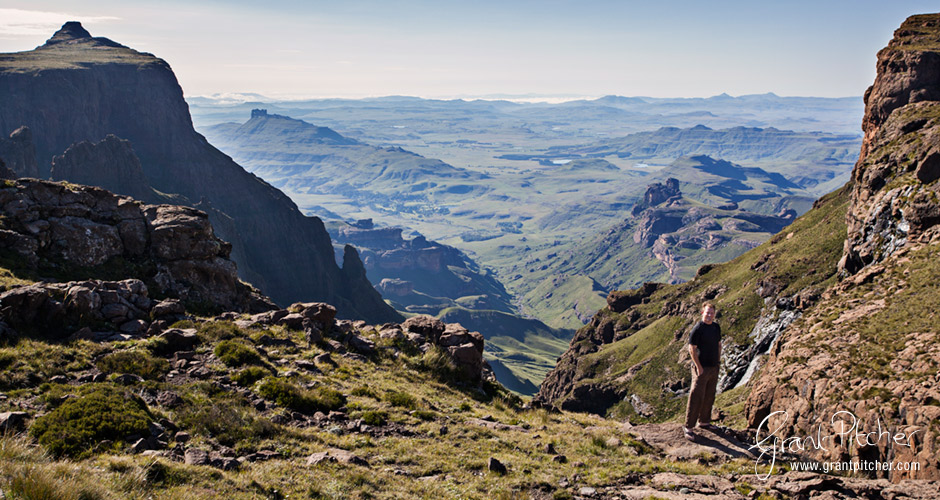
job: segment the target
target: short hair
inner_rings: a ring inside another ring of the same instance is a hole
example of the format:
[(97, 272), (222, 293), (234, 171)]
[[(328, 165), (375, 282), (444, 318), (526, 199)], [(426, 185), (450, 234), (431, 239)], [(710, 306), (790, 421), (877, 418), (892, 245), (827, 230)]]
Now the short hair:
[(711, 308), (716, 310), (717, 312), (717, 308), (714, 303), (710, 302), (706, 302), (702, 304), (701, 310), (704, 311), (705, 309), (710, 307)]

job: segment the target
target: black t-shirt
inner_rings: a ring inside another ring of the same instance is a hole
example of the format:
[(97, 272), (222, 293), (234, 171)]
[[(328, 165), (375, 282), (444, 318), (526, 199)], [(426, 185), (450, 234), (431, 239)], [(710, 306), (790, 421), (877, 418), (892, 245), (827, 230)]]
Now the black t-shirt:
[(720, 326), (715, 322), (709, 324), (699, 321), (692, 329), (690, 335), (689, 344), (697, 346), (699, 350), (699, 358), (700, 362), (703, 367), (712, 367), (719, 366), (720, 362), (719, 355), (719, 348), (721, 337)]

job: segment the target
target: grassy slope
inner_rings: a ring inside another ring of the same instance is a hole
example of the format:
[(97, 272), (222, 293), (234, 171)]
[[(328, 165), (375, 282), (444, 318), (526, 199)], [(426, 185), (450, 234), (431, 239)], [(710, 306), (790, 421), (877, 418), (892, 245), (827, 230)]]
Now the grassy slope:
[[(755, 290), (763, 279), (778, 282), (780, 296), (788, 296), (812, 286), (820, 291), (835, 282), (835, 268), (841, 253), (845, 230), (844, 216), (850, 190), (843, 188), (820, 199), (817, 206), (769, 241), (729, 262), (717, 265), (707, 273), (687, 283), (665, 287), (654, 293), (647, 302), (633, 307), (620, 314), (603, 309), (597, 314), (617, 322), (630, 323), (627, 317), (635, 310), (639, 317), (659, 318), (654, 321), (641, 321), (639, 330), (628, 332), (628, 338), (607, 345), (577, 364), (580, 383), (611, 382), (616, 386), (636, 394), (657, 409), (651, 420), (667, 420), (682, 410), (683, 399), (661, 389), (663, 382), (690, 378), (685, 365), (679, 365), (680, 355), (686, 339), (674, 340), (675, 330), (688, 328), (706, 292), (724, 286), (726, 290), (713, 299), (719, 310), (718, 320), (722, 326), (724, 335), (738, 344), (749, 344), (749, 336), (765, 303)], [(620, 417), (638, 418), (629, 403), (622, 403), (612, 409), (612, 413)], [(674, 312), (683, 304), (689, 313), (685, 317)], [(739, 399), (732, 398), (727, 402), (740, 411)], [(632, 376), (620, 377), (631, 368), (635, 370)]]
[[(512, 498), (538, 491), (570, 495), (570, 491), (558, 486), (559, 480), (579, 475), (581, 485), (604, 485), (636, 472), (674, 471), (687, 474), (748, 473), (754, 465), (744, 460), (711, 467), (692, 462), (677, 463), (648, 454), (648, 449), (612, 422), (595, 416), (518, 410), (516, 399), (497, 390), (494, 398), (483, 398), (475, 391), (461, 391), (438, 380), (434, 373), (418, 369), (419, 359), (412, 356), (381, 355), (373, 361), (361, 362), (335, 356), (338, 366), (319, 365), (323, 373), (315, 374), (293, 368), (294, 361), (311, 359), (322, 351), (316, 347), (271, 349), (263, 357), (282, 380), (331, 388), (347, 396), (346, 410), (352, 420), (379, 411), (392, 426), (415, 434), (373, 437), (366, 433), (340, 431), (336, 423), (303, 427), (271, 423), (272, 416), (286, 414), (278, 406), (261, 413), (250, 404), (247, 395), (218, 382), (176, 381), (162, 376), (128, 387), (132, 392), (151, 395), (167, 389), (179, 393), (186, 403), (173, 409), (150, 403), (149, 408), (155, 418), (167, 418), (193, 435), (186, 447), (206, 447), (223, 440), (240, 455), (259, 450), (277, 450), (283, 457), (265, 462), (246, 463), (237, 471), (227, 471), (138, 455), (113, 451), (74, 461), (56, 460), (32, 444), (28, 435), (0, 437), (0, 490), (17, 498), (103, 499), (228, 498)], [(0, 411), (9, 411), (14, 401), (32, 400), (35, 407), (51, 409), (66, 400), (65, 396), (117, 385), (109, 381), (85, 385), (47, 383), (48, 376), (86, 372), (106, 353), (128, 351), (147, 352), (150, 340), (98, 344), (85, 341), (53, 343), (38, 339), (23, 339), (16, 344), (0, 347), (0, 387), (9, 397), (0, 404)], [(200, 326), (201, 343), (196, 355), (212, 353), (221, 332), (234, 333), (235, 339), (250, 346), (263, 333), (303, 344), (301, 333), (280, 329), (261, 331), (232, 329), (230, 324), (209, 322)], [(305, 466), (306, 456), (333, 447), (349, 450), (369, 461), (369, 467), (335, 463)], [(510, 468), (505, 477), (487, 471), (487, 457), (496, 457)], [(513, 427), (502, 430), (489, 429), (469, 419), (487, 417)], [(216, 377), (237, 372), (212, 359), (207, 366)], [(552, 442), (568, 462), (556, 462), (543, 446)], [(224, 412), (193, 417), (198, 408), (224, 408)], [(619, 438), (623, 444), (606, 444), (611, 437)], [(390, 395), (403, 392), (411, 396), (397, 399)], [(28, 374), (43, 366), (36, 377)], [(248, 388), (257, 394), (258, 384)]]

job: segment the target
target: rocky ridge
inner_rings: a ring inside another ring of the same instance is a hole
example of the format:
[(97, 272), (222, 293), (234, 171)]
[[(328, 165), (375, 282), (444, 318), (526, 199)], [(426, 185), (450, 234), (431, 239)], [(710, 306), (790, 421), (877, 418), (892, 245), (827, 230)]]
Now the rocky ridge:
[[(328, 234), (319, 218), (303, 216), (289, 197), (247, 172), (195, 132), (182, 92), (168, 64), (155, 56), (131, 49), (107, 39), (93, 37), (77, 23), (69, 22), (45, 44), (32, 51), (0, 55), (0, 85), (9, 90), (0, 94), (0, 130), (9, 131), (25, 127), (43, 132), (32, 137), (40, 177), (48, 176), (54, 156), (61, 155), (55, 177), (74, 182), (102, 182), (120, 194), (141, 195), (147, 202), (165, 202), (155, 194), (146, 196), (138, 167), (130, 154), (133, 149), (149, 188), (178, 197), (175, 202), (200, 206), (209, 216), (220, 236), (232, 244), (232, 259), (239, 263), (238, 274), (281, 304), (302, 300), (323, 300), (336, 304), (342, 317), (358, 317), (378, 321), (401, 319), (366, 282), (351, 282), (349, 276), (360, 279), (357, 273), (344, 272), (335, 262)], [(90, 165), (107, 165), (108, 172), (94, 172)], [(130, 143), (130, 147), (107, 136), (111, 135)]]
[[(274, 305), (251, 287), (238, 280), (235, 263), (228, 258), (232, 247), (215, 236), (206, 214), (192, 208), (168, 205), (148, 205), (98, 188), (23, 178), (15, 181), (6, 181), (0, 191), (0, 239), (3, 243), (5, 257), (19, 263), (20, 270), (38, 276), (55, 276), (67, 279), (85, 275), (120, 275), (137, 280), (135, 285), (75, 284), (87, 288), (132, 289), (134, 297), (102, 302), (100, 298), (69, 286), (45, 283), (7, 291), (2, 295), (6, 314), (27, 314), (27, 310), (13, 304), (28, 297), (44, 296), (43, 301), (66, 297), (64, 303), (47, 305), (56, 310), (78, 303), (76, 316), (88, 320), (107, 318), (143, 319), (152, 308), (143, 279), (155, 295), (178, 299), (191, 304), (206, 304), (226, 310), (266, 310)], [(133, 314), (98, 314), (97, 307), (122, 301), (133, 310)], [(53, 322), (59, 319), (57, 314), (45, 318)], [(75, 294), (82, 295), (81, 300), (70, 296)]]

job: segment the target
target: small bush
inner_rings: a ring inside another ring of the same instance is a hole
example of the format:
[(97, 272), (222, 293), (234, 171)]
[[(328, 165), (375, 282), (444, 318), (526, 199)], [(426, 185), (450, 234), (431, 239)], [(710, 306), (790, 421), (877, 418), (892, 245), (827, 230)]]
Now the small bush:
[(139, 350), (122, 351), (109, 354), (101, 358), (96, 364), (99, 370), (106, 373), (115, 373), (132, 374), (137, 375), (145, 379), (155, 380), (165, 374), (169, 369), (169, 364), (166, 360), (153, 357), (149, 353)]
[(429, 421), (434, 420), (437, 416), (436, 412), (425, 410), (416, 410), (413, 415), (417, 418), (424, 421)]
[(403, 392), (394, 392), (387, 395), (386, 398), (387, 402), (394, 406), (410, 409), (415, 409), (417, 406), (417, 400), (410, 394)]
[(237, 337), (243, 337), (244, 333), (231, 321), (212, 321), (200, 324), (197, 328), (197, 334), (204, 340), (211, 341), (228, 340)]
[(347, 403), (344, 395), (338, 391), (332, 389), (320, 387), (313, 391), (304, 390), (286, 381), (271, 377), (264, 379), (258, 388), (258, 392), (261, 396), (274, 401), (279, 405), (304, 413), (312, 413), (318, 411), (328, 412), (338, 409)]
[(380, 400), (380, 397), (375, 391), (370, 388), (366, 386), (359, 386), (351, 390), (351, 395), (355, 396), (364, 397), (369, 397), (376, 400)]
[(94, 446), (105, 440), (122, 441), (128, 436), (136, 434), (143, 435), (148, 432), (148, 425), (151, 420), (146, 404), (138, 398), (130, 395), (115, 387), (105, 385), (94, 389), (80, 397), (68, 400), (51, 412), (37, 419), (30, 429), (31, 434), (53, 455), (80, 458), (91, 455)]
[(431, 374), (439, 380), (446, 383), (465, 383), (465, 377), (446, 351), (437, 346), (430, 349), (419, 359), (415, 365), (417, 369)]
[(247, 365), (263, 365), (264, 363), (257, 351), (251, 348), (233, 340), (226, 340), (219, 343), (214, 350), (214, 354), (225, 364), (231, 367), (235, 367)]
[(361, 418), (365, 424), (373, 426), (380, 426), (384, 425), (387, 421), (387, 413), (382, 411), (367, 411), (362, 413)]
[(205, 404), (191, 403), (180, 408), (177, 413), (179, 422), (186, 428), (201, 434), (213, 437), (220, 443), (230, 447), (247, 440), (258, 440), (273, 436), (277, 431), (276, 426), (269, 420), (258, 415), (256, 410), (251, 407), (241, 396), (226, 394), (218, 394)]
[(250, 366), (233, 375), (231, 380), (238, 385), (244, 387), (249, 386), (260, 380), (269, 374), (267, 370), (257, 366)]

